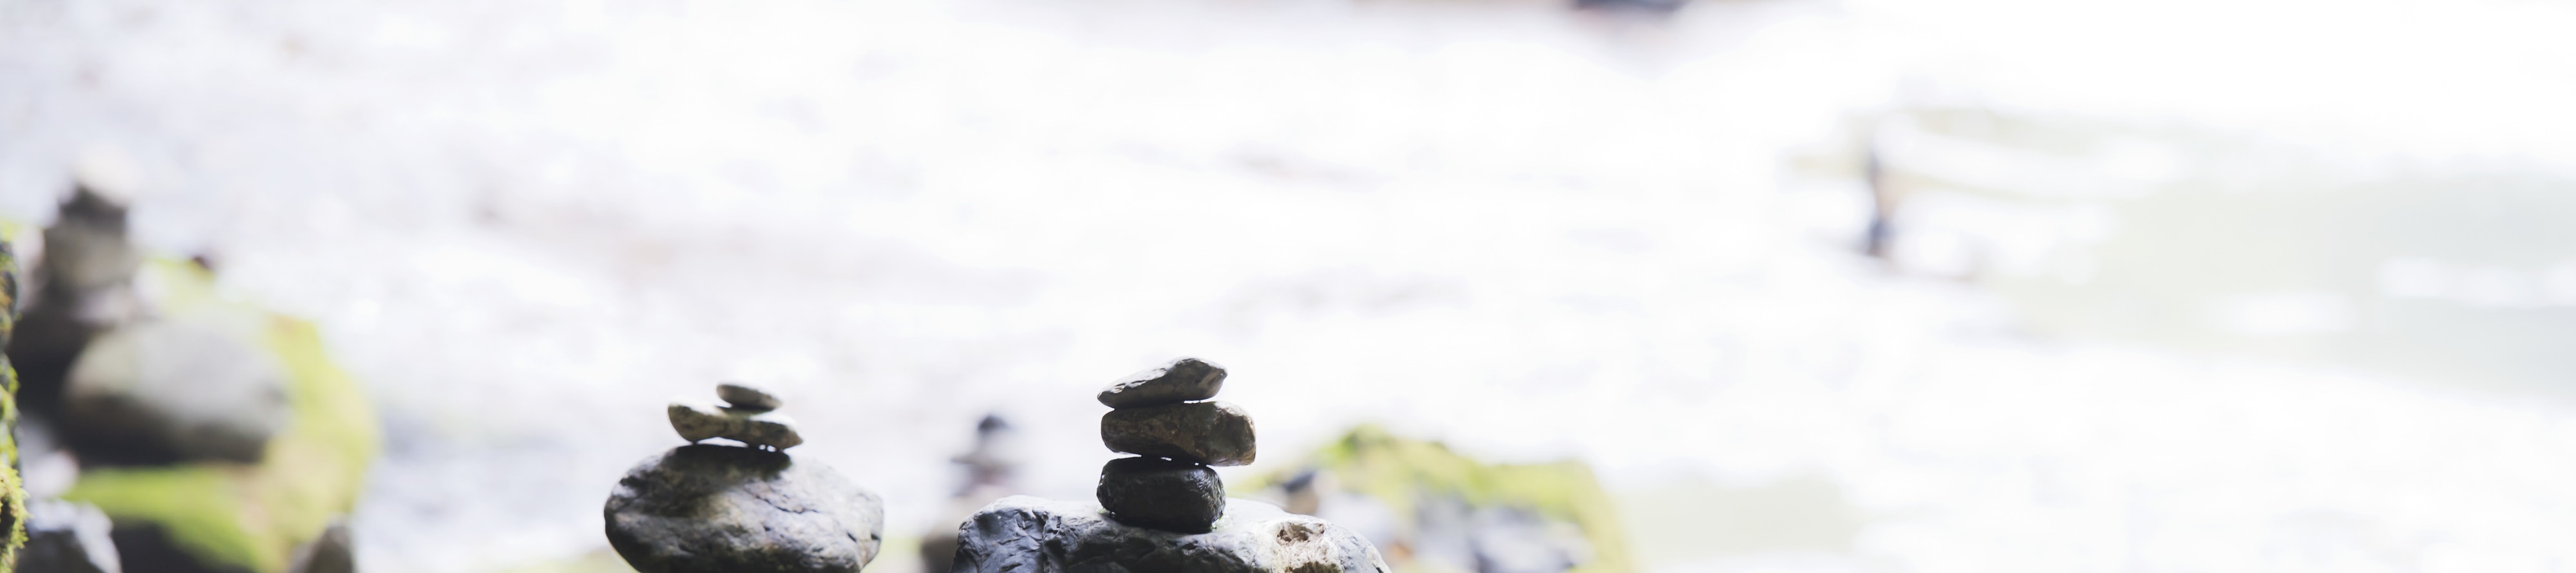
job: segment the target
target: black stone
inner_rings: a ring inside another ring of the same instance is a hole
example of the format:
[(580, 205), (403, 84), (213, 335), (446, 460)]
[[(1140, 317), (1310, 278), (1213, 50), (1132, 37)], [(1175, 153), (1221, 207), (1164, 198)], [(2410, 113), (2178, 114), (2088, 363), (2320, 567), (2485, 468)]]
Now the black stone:
[(1118, 521), (1128, 525), (1188, 533), (1205, 533), (1221, 514), (1225, 504), (1223, 484), (1214, 470), (1199, 464), (1148, 457), (1133, 457), (1110, 461), (1104, 467), (1096, 491), (1097, 500)]
[(779, 452), (720, 445), (688, 445), (646, 459), (619, 481), (604, 509), (608, 539), (613, 549), (640, 573), (714, 573), (742, 571), (793, 573), (855, 573), (875, 557), (881, 542), (883, 523), (881, 500), (825, 466)]

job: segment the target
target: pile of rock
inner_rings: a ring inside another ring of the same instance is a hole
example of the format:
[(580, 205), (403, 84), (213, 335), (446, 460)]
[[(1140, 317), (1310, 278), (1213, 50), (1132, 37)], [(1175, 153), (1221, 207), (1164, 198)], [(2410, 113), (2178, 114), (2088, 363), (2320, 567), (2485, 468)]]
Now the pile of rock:
[[(312, 323), (218, 294), (211, 257), (196, 257), (194, 263), (149, 255), (130, 235), (128, 195), (85, 176), (44, 231), (41, 260), (22, 294), (12, 273), (0, 279), (0, 307), (25, 309), (23, 320), (9, 327), (8, 312), (0, 312), (0, 345), (19, 376), (14, 399), (0, 397), (0, 426), (17, 419), (16, 436), (43, 436), (8, 457), (23, 468), (30, 496), (84, 503), (104, 518), (109, 536), (65, 536), (61, 528), (30, 532), (58, 550), (67, 538), (87, 549), (21, 559), (20, 571), (132, 570), (137, 571), (289, 571), (297, 548), (329, 534), (315, 526), (352, 509), (378, 447), (380, 427), (359, 383), (333, 363)], [(15, 517), (38, 518), (14, 505), (20, 498), (0, 495), (0, 541), (5, 541)], [(202, 490), (238, 493), (219, 505), (172, 503)], [(65, 556), (77, 556), (92, 565), (66, 565)], [(13, 257), (0, 249), (0, 267)]]
[(991, 503), (960, 526), (952, 573), (1066, 573), (1082, 571), (1176, 571), (1215, 573), (1262, 572), (1289, 573), (1383, 572), (1389, 570), (1376, 549), (1358, 534), (1315, 517), (1290, 514), (1268, 504), (1224, 497), (1223, 484), (1209, 465), (1244, 465), (1255, 459), (1255, 438), (1250, 417), (1230, 404), (1210, 401), (1222, 387), (1227, 371), (1203, 360), (1184, 358), (1121, 380), (1099, 394), (1098, 401), (1114, 409), (1102, 418), (1101, 437), (1111, 450), (1139, 455), (1111, 461), (1104, 467), (1097, 491), (1098, 505), (1014, 495)]
[(25, 411), (40, 424), (60, 424), (62, 442), (86, 465), (166, 465), (208, 461), (260, 463), (271, 440), (285, 430), (289, 417), (287, 373), (267, 346), (267, 319), (239, 309), (189, 303), (172, 304), (141, 286), (147, 258), (130, 237), (127, 204), (111, 195), (83, 186), (59, 207), (55, 221), (43, 231), (44, 251), (19, 335), (9, 340), (7, 353), (20, 370)]
[(800, 445), (803, 439), (794, 431), (794, 421), (782, 413), (775, 412), (783, 403), (776, 397), (760, 390), (736, 383), (724, 383), (717, 386), (718, 397), (726, 403), (722, 407), (684, 400), (674, 401), (666, 410), (673, 429), (692, 444), (711, 438), (726, 438), (775, 451)]
[(1256, 453), (1254, 429), (1250, 418), (1240, 409), (1228, 403), (1209, 401), (1222, 389), (1227, 373), (1222, 367), (1194, 358), (1181, 358), (1162, 367), (1139, 372), (1098, 393), (1098, 401), (1114, 409), (1102, 418), (1100, 434), (1108, 449), (1140, 456), (1114, 460), (1105, 465), (1095, 494), (1102, 505), (1121, 523), (1185, 533), (1205, 533), (1225, 510), (1224, 484), (1209, 466), (1239, 466), (1253, 462)]
[[(631, 469), (614, 489), (604, 509), (608, 541), (621, 557), (641, 573), (680, 573), (748, 571), (795, 573), (855, 573), (876, 557), (883, 533), (882, 501), (874, 494), (855, 485), (823, 464), (798, 459), (782, 451), (802, 443), (789, 418), (774, 411), (784, 404), (772, 394), (737, 383), (717, 387), (725, 406), (705, 406), (682, 400), (667, 409), (672, 428), (691, 443), (651, 457)], [(694, 443), (713, 437), (741, 441), (745, 446)]]

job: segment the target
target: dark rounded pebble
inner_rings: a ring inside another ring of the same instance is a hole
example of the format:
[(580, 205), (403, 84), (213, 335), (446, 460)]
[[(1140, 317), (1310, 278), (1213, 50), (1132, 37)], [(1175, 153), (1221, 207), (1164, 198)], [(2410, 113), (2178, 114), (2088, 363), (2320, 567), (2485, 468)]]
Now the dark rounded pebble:
[(1149, 457), (1130, 457), (1111, 461), (1105, 465), (1095, 496), (1117, 521), (1130, 525), (1184, 533), (1205, 533), (1222, 514), (1225, 503), (1222, 481), (1212, 469), (1199, 464)]

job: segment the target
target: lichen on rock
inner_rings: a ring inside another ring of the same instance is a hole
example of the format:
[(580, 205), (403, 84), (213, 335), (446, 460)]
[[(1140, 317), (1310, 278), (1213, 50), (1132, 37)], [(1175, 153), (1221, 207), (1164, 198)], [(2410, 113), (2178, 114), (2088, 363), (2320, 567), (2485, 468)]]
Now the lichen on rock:
[[(19, 413), (16, 397), (20, 385), (14, 367), (4, 356), (0, 356), (0, 462), (5, 462), (5, 467), (0, 467), (0, 573), (12, 570), (20, 549), (27, 541), (26, 527), (29, 515), (29, 500), (18, 471), (19, 456), (14, 437)], [(0, 240), (0, 349), (7, 346), (18, 320), (19, 270), (13, 248), (6, 240)]]

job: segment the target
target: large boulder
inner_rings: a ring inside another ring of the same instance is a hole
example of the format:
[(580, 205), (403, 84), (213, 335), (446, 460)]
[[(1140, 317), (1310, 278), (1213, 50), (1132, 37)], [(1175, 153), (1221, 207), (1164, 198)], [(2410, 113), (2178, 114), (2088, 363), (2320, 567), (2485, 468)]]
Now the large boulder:
[[(171, 465), (90, 465), (86, 457), (76, 482), (60, 497), (95, 504), (114, 521), (116, 546), (126, 570), (162, 572), (276, 572), (288, 569), (298, 548), (321, 534), (332, 519), (352, 511), (377, 448), (381, 430), (363, 386), (329, 359), (318, 331), (308, 322), (271, 314), (258, 314), (260, 349), (284, 368), (288, 407), (286, 429), (269, 439), (258, 464), (210, 459)], [(162, 268), (160, 284), (190, 290), (197, 294), (160, 300), (204, 303), (162, 305), (172, 316), (194, 318), (229, 303), (211, 297), (211, 279), (181, 260)]]
[(119, 327), (91, 341), (74, 365), (62, 402), (66, 439), (84, 461), (153, 464), (193, 460), (260, 461), (268, 441), (281, 431), (290, 417), (283, 370), (262, 344), (254, 327), (237, 326), (229, 316), (196, 316), (139, 322)]
[(1302, 573), (1383, 572), (1389, 569), (1375, 548), (1358, 534), (1318, 518), (1287, 513), (1272, 505), (1230, 498), (1224, 514), (1209, 533), (1187, 534), (1126, 525), (1110, 519), (1101, 505), (1014, 495), (990, 504), (959, 527), (960, 544), (951, 573), (1228, 573), (1249, 572)]
[(723, 445), (688, 445), (645, 459), (620, 480), (604, 508), (607, 537), (615, 551), (640, 573), (716, 573), (742, 571), (789, 573), (855, 573), (874, 558), (881, 543), (883, 520), (881, 500), (822, 464), (799, 460), (782, 452)]

